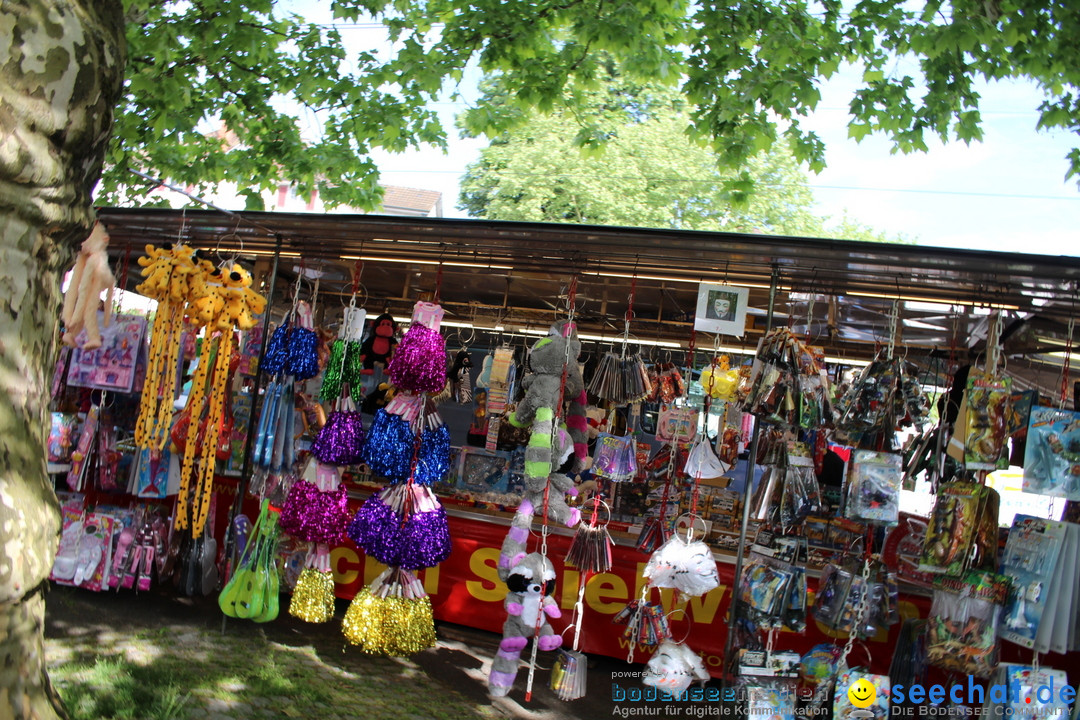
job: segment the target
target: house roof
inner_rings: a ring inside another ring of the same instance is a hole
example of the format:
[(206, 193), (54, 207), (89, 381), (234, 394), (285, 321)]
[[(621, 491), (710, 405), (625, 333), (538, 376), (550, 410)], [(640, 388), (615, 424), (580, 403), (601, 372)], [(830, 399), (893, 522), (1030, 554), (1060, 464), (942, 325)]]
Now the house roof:
[(382, 206), (384, 213), (396, 215), (400, 214), (430, 216), (434, 214), (441, 217), (441, 206), (442, 192), (397, 186), (385, 185)]

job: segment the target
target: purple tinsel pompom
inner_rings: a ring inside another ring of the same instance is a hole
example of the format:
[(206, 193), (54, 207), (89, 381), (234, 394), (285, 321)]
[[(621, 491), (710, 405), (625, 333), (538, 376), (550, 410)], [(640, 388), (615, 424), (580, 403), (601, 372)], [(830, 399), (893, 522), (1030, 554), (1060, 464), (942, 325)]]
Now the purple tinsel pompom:
[(363, 448), (362, 459), (374, 474), (396, 482), (408, 479), (411, 467), (415, 438), (407, 422), (399, 416), (391, 414), (380, 408), (376, 413)]
[(444, 508), (440, 504), (436, 509), (411, 515), (401, 530), (401, 537), (396, 565), (409, 570), (417, 570), (437, 565), (450, 555), (451, 547), (448, 525)]
[(393, 565), (399, 545), (401, 529), (401, 519), (393, 510), (384, 503), (379, 495), (373, 495), (360, 507), (346, 529), (346, 535), (367, 554), (388, 565)]
[(399, 514), (384, 503), (380, 495), (370, 497), (359, 509), (346, 529), (347, 536), (367, 554), (384, 564), (414, 570), (435, 566), (449, 556), (451, 549), (449, 531), (444, 508), (439, 504), (435, 509), (422, 512), (414, 512), (403, 525)]
[(279, 517), (278, 522), (283, 531), (299, 539), (310, 542), (333, 544), (339, 540), (348, 521), (347, 494), (344, 485), (332, 491), (322, 492), (313, 484), (304, 480), (297, 480), (291, 487)]
[(286, 343), (287, 353), (286, 374), (294, 376), (297, 381), (310, 379), (319, 373), (317, 349), (318, 338), (316, 333), (310, 329), (296, 326), (289, 335)]
[(413, 323), (396, 347), (390, 361), (388, 371), (392, 383), (399, 389), (421, 392), (441, 392), (445, 387), (447, 382), (445, 341), (441, 334), (420, 323)]
[(359, 463), (363, 457), (364, 443), (364, 432), (361, 413), (348, 411), (331, 411), (326, 423), (317, 435), (311, 446), (311, 451), (320, 462), (331, 465), (350, 465)]
[(450, 445), (450, 434), (446, 425), (441, 425), (437, 428), (428, 430), (423, 433), (419, 459), (416, 474), (414, 479), (415, 483), (429, 485), (444, 478), (449, 469)]
[(259, 369), (269, 375), (276, 375), (282, 371), (288, 359), (286, 347), (286, 340), (289, 334), (289, 327), (288, 323), (282, 323), (275, 329), (267, 343), (266, 349)]

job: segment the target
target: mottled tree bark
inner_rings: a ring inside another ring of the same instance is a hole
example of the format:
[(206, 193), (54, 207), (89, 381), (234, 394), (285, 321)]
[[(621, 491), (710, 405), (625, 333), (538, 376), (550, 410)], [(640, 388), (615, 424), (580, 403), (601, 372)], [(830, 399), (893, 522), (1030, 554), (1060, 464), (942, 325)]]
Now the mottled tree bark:
[(43, 653), (44, 586), (58, 546), (59, 508), (45, 469), (49, 386), (55, 355), (60, 302), (59, 275), (92, 222), (91, 193), (98, 179), (120, 89), (126, 55), (121, 0), (0, 0), (0, 718), (52, 718), (65, 715), (50, 689)]

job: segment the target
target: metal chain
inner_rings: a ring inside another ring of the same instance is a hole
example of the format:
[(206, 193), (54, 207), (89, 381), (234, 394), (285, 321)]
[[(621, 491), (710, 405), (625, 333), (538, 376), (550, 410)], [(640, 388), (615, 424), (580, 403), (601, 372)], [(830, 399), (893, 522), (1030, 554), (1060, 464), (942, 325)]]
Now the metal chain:
[(1073, 337), (1075, 326), (1075, 316), (1070, 316), (1068, 327), (1068, 331), (1061, 374), (1061, 384), (1059, 404), (1059, 409), (1064, 409), (1067, 399)]
[(900, 301), (898, 299), (893, 301), (892, 307), (890, 313), (888, 335), (888, 339), (887, 358), (891, 360), (894, 356), (899, 316)]
[(986, 365), (987, 373), (993, 375), (997, 374), (1000, 361), (1000, 340), (1003, 327), (1003, 319), (1001, 309), (994, 311), (993, 320), (988, 330), (988, 335), (986, 343), (987, 358)]
[(854, 625), (849, 635), (838, 665), (847, 669), (847, 658), (851, 651), (857, 636), (861, 633), (864, 617), (869, 604), (869, 581), (871, 570), (871, 561), (868, 556), (864, 561), (861, 578), (863, 583), (859, 600), (855, 612)]

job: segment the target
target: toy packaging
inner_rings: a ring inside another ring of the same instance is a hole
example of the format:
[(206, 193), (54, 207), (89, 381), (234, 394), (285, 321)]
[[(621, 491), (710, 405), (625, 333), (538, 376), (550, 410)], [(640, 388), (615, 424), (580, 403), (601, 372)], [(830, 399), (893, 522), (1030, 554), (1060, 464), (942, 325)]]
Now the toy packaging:
[(1001, 638), (1041, 652), (1048, 652), (1052, 636), (1066, 642), (1076, 642), (1070, 626), (1074, 612), (1069, 612), (1074, 601), (1077, 566), (1077, 534), (1072, 524), (1048, 520), (1025, 515), (1017, 515), (1010, 530), (1002, 561), (1002, 572), (1011, 581), (1000, 628)]
[(743, 685), (747, 702), (746, 713), (748, 717), (759, 717), (768, 720), (793, 720), (796, 716), (796, 696), (794, 684), (789, 681), (766, 681), (755, 679)]
[(918, 567), (919, 571), (958, 577), (969, 569), (995, 570), (997, 563), (997, 522), (1000, 499), (998, 493), (991, 488), (970, 482), (956, 481), (939, 485), (937, 500), (929, 521)]
[[(872, 674), (859, 669), (851, 669), (841, 673), (836, 681), (833, 709), (833, 720), (847, 720), (851, 718), (868, 717), (860, 711), (869, 711), (876, 720), (885, 720), (889, 717), (890, 707), (890, 678), (885, 675)], [(861, 682), (869, 683), (876, 692), (876, 700), (865, 708), (857, 708), (851, 702), (848, 691), (853, 684)]]
[(1023, 491), (1080, 501), (1080, 413), (1062, 409), (1037, 406), (1031, 409), (1024, 460)]
[(968, 379), (968, 386), (964, 396), (965, 407), (964, 462), (968, 470), (992, 470), (997, 468), (1004, 449), (1007, 436), (1006, 422), (1011, 393), (1011, 378), (999, 377), (989, 374), (979, 374), (972, 372)]
[(861, 450), (852, 451), (846, 479), (845, 516), (859, 521), (883, 523), (896, 523), (899, 511), (899, 493), (902, 476), (902, 457), (898, 454)]
[(559, 648), (557, 657), (552, 667), (550, 687), (561, 700), (568, 701), (583, 697), (586, 693), (586, 683), (587, 657), (581, 652)]
[(78, 416), (73, 414), (55, 412), (51, 414), (51, 423), (47, 446), (49, 463), (67, 463), (71, 458), (72, 448), (75, 442), (75, 432), (79, 422)]
[(633, 436), (617, 436), (602, 432), (597, 438), (592, 471), (595, 476), (608, 479), (617, 482), (632, 479), (637, 472), (636, 446)]
[(1001, 606), (1005, 599), (1009, 579), (991, 572), (971, 571), (960, 579), (941, 576), (935, 577), (935, 590), (928, 623), (927, 638), (927, 656), (930, 663), (941, 668), (986, 678), (993, 672), (998, 660), (998, 621)]

